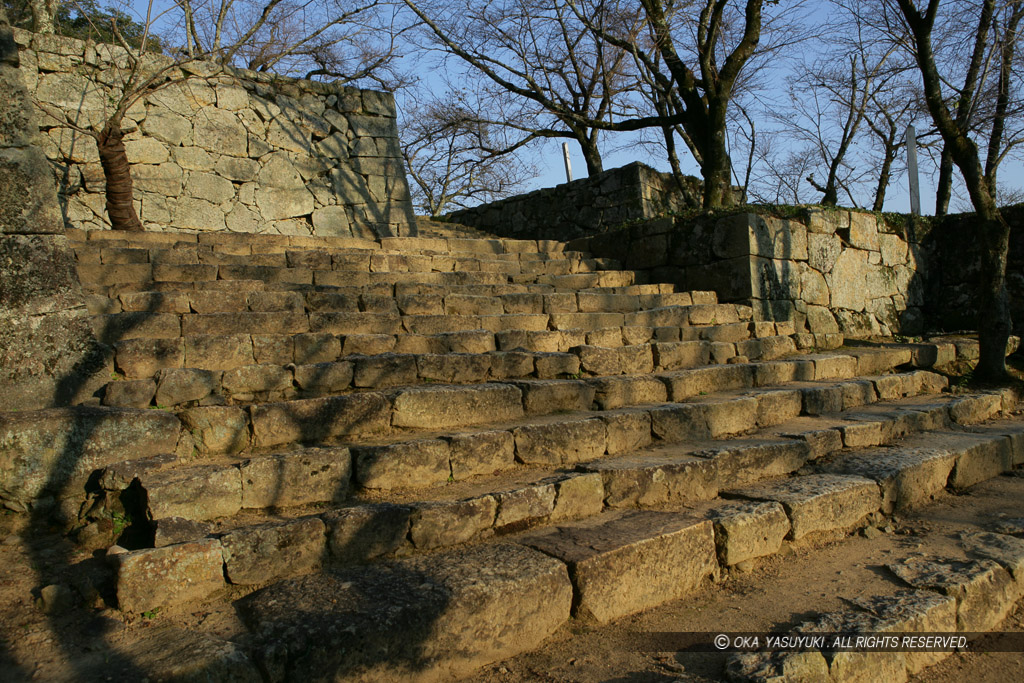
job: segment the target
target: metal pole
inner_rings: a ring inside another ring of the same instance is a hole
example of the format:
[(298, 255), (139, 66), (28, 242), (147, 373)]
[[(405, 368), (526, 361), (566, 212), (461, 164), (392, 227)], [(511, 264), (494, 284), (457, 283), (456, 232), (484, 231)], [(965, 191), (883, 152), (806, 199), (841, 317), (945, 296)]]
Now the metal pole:
[(572, 182), (572, 173), (570, 157), (569, 150), (569, 143), (562, 142), (562, 147), (565, 169), (566, 176), (567, 182)]
[(917, 216), (921, 215), (921, 207), (916, 140), (916, 132), (913, 125), (908, 125), (906, 132), (907, 155), (909, 183), (911, 214)]

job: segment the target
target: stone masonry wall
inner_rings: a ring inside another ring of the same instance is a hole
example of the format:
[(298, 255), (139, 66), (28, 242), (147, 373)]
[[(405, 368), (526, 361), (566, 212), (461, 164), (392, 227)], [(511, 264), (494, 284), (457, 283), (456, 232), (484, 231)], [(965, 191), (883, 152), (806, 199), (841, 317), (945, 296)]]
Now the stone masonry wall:
[[(981, 246), (974, 230), (975, 214), (951, 215), (931, 226), (922, 241), (927, 250), (929, 262), (933, 264), (928, 282), (925, 313), (930, 325), (936, 329), (951, 331), (978, 329), (976, 293), (981, 273)], [(1001, 213), (1011, 226), (1007, 268), (1007, 287), (1014, 335), (1024, 335), (1024, 205), (1002, 208)]]
[[(137, 210), (146, 230), (215, 231), (369, 237), (407, 235), (415, 232), (411, 201), (399, 148), (393, 96), (385, 93), (232, 69), (226, 72), (207, 62), (185, 66), (190, 79), (161, 88), (133, 105), (124, 120), (125, 142), (132, 171)], [(40, 144), (57, 173), (62, 208), (66, 222), (84, 229), (108, 229), (104, 203), (104, 178), (94, 140), (45, 114), (65, 112), (82, 127), (99, 123), (122, 85), (117, 66), (125, 64), (125, 53), (119, 47), (15, 30), (24, 84), (40, 105)], [(167, 57), (153, 56), (154, 63), (166, 63)]]
[(0, 411), (36, 409), (68, 404), (76, 396), (89, 394), (96, 387), (89, 384), (98, 372), (103, 382), (104, 360), (92, 337), (90, 321), (75, 268), (75, 258), (64, 234), (64, 224), (59, 209), (52, 172), (41, 150), (33, 144), (36, 129), (31, 102), (18, 73), (18, 50), (4, 12), (0, 10), (0, 193)]
[(644, 219), (699, 206), (701, 180), (687, 177), (687, 193), (681, 193), (672, 176), (637, 162), (589, 177), (491, 203), (453, 212), (447, 216), (450, 220), (504, 237), (523, 239), (550, 239), (566, 241), (600, 232), (633, 220)]
[(627, 268), (646, 271), (651, 281), (672, 282), (683, 288), (716, 290), (721, 301), (753, 305), (756, 320), (794, 320), (797, 330), (823, 335), (841, 332), (850, 339), (893, 334), (917, 335), (923, 330), (923, 262), (919, 242), (869, 213), (840, 210), (806, 209), (801, 217), (783, 218), (746, 213), (692, 220), (664, 218), (569, 243), (569, 247), (590, 250), (594, 255), (623, 259)]

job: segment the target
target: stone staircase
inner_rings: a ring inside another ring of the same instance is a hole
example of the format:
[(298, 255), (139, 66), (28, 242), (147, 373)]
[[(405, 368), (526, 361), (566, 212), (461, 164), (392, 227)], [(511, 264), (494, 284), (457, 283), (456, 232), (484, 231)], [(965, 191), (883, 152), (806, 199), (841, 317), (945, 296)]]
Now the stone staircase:
[[(942, 489), (962, 490), (1024, 463), (1024, 429), (1013, 390), (953, 394), (936, 368), (957, 359), (953, 343), (841, 347), (836, 335), (809, 336), (788, 323), (754, 322), (749, 307), (718, 303), (714, 292), (677, 292), (672, 285), (636, 281), (636, 274), (555, 242), (453, 238), (386, 238), (377, 242), (344, 238), (69, 231), (97, 337), (111, 347), (110, 381), (81, 408), (0, 415), (15, 464), (32, 454), (60, 466), (60, 477), (22, 465), (5, 496), (16, 505), (46, 498), (77, 526), (79, 543), (104, 550), (116, 577), (116, 604), (125, 614), (236, 609), (248, 630), (229, 642), (199, 628), (174, 635), (189, 670), (217, 680), (446, 680), (535, 647), (572, 617), (606, 623), (702, 589), (724, 570), (779, 553), (785, 547), (841, 537), (880, 518), (923, 505)], [(747, 659), (732, 665), (734, 676), (758, 679), (786, 663)]]

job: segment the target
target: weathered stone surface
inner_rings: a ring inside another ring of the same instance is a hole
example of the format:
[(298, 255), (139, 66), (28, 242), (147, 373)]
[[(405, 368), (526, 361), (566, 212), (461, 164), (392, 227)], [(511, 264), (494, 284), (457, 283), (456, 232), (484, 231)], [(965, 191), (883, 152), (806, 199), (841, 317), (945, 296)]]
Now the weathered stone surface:
[(522, 546), (504, 544), (483, 546), (365, 569), (353, 569), (287, 581), (263, 590), (243, 602), (242, 611), (260, 637), (256, 647), (263, 667), (274, 678), (302, 679), (326, 675), (336, 678), (362, 678), (366, 680), (449, 679), (468, 674), (481, 666), (534, 648), (569, 618), (573, 590), (563, 563)]
[(451, 472), (449, 461), (449, 446), (446, 441), (435, 439), (406, 442), (384, 446), (363, 446), (353, 447), (355, 479), (362, 487), (370, 489), (394, 489), (424, 487), (444, 483), (449, 479)]
[(529, 537), (525, 542), (567, 563), (578, 598), (574, 606), (575, 613), (604, 623), (686, 595), (718, 571), (711, 521), (699, 521), (683, 515), (652, 512), (634, 512), (574, 525), (563, 526), (548, 534)]
[(639, 410), (627, 410), (602, 414), (601, 419), (605, 422), (607, 430), (606, 448), (608, 455), (614, 455), (630, 452), (644, 448), (652, 443), (651, 415), (647, 411)]
[(0, 497), (26, 505), (43, 494), (60, 497), (84, 495), (84, 484), (94, 470), (121, 461), (175, 451), (181, 434), (181, 424), (174, 415), (163, 411), (123, 409), (104, 409), (80, 407), (0, 414), (0, 469), (4, 472)]
[(606, 450), (607, 431), (604, 422), (598, 419), (582, 419), (545, 424), (524, 426), (512, 430), (515, 437), (517, 461), (527, 464), (570, 464), (592, 460), (603, 456)]
[(789, 520), (781, 504), (774, 502), (765, 503), (734, 503), (722, 505), (712, 509), (708, 515), (715, 525), (715, 541), (720, 562), (727, 567), (741, 562), (777, 553), (790, 529)]
[(462, 387), (456, 386), (417, 387), (405, 390), (395, 397), (393, 423), (397, 427), (444, 429), (517, 419), (523, 415), (522, 393), (514, 386), (501, 384)]
[(232, 516), (242, 508), (242, 487), (238, 468), (232, 465), (201, 465), (196, 467), (158, 471), (140, 476), (141, 483), (147, 494), (148, 509), (152, 518), (177, 517), (199, 521)]
[(515, 463), (515, 440), (512, 433), (507, 431), (489, 431), (455, 435), (449, 438), (451, 473), (456, 482), (473, 476), (490, 474), (513, 467)]
[(97, 676), (110, 675), (117, 677), (132, 677), (129, 671), (119, 672), (120, 662), (129, 662), (130, 672), (147, 672), (150, 677), (161, 677), (167, 680), (188, 681), (215, 680), (227, 683), (257, 683), (262, 680), (259, 672), (242, 647), (231, 642), (207, 634), (171, 626), (154, 624), (126, 644), (112, 644), (112, 661), (105, 664), (102, 673), (97, 670)]
[(420, 504), (412, 517), (410, 535), (413, 545), (418, 549), (429, 549), (460, 544), (473, 539), (494, 525), (498, 504), (493, 496), (488, 495), (467, 500)]
[(825, 474), (803, 476), (756, 488), (736, 491), (729, 494), (748, 499), (781, 502), (790, 518), (791, 524), (790, 539), (799, 540), (811, 533), (822, 531), (846, 530), (856, 525), (869, 514), (880, 509), (881, 499), (879, 489), (875, 482), (862, 477)]
[(1010, 449), (1010, 440), (1004, 437), (955, 433), (948, 433), (942, 435), (936, 446), (945, 448), (956, 454), (956, 459), (948, 484), (955, 489), (963, 489), (999, 475), (1012, 468), (1012, 455)]
[(536, 523), (546, 521), (553, 512), (557, 491), (557, 485), (552, 480), (544, 480), (537, 484), (505, 491), (495, 494), (498, 504), (498, 510), (494, 525), (496, 530), (507, 532), (520, 530)]
[(915, 507), (930, 500), (935, 494), (944, 489), (955, 461), (955, 454), (939, 446), (932, 448), (895, 448), (872, 451), (862, 451), (843, 455), (821, 466), (825, 472), (852, 474), (871, 479), (878, 483), (882, 494), (882, 510), (887, 514)]
[(524, 410), (527, 415), (536, 415), (549, 414), (557, 412), (568, 412), (591, 409), (596, 389), (585, 381), (560, 381), (538, 380), (534, 381), (511, 382), (514, 386), (521, 390), (523, 398), (522, 402)]
[(289, 453), (247, 460), (240, 465), (243, 508), (278, 508), (312, 503), (335, 502), (344, 500), (349, 492), (352, 468), (350, 455), (347, 448), (308, 448)]
[(1016, 603), (1019, 593), (1009, 573), (992, 560), (982, 560), (967, 562), (949, 559), (911, 558), (900, 564), (888, 565), (891, 571), (912, 587), (930, 589), (955, 598), (957, 603), (956, 629), (963, 632), (978, 632), (987, 631), (999, 625)]
[(115, 556), (117, 564), (117, 592), (118, 606), (122, 611), (136, 614), (162, 607), (168, 607), (193, 600), (202, 600), (224, 587), (223, 560), (219, 541), (214, 538), (158, 548), (134, 551)]
[(599, 473), (582, 473), (569, 476), (555, 482), (556, 494), (554, 507), (549, 518), (550, 522), (587, 518), (600, 513), (604, 507), (604, 489), (602, 477)]
[(391, 421), (391, 405), (382, 395), (372, 393), (297, 400), (286, 403), (271, 403), (252, 406), (250, 410), (254, 445), (261, 448), (291, 443), (317, 443), (334, 438), (386, 433), (389, 429)]
[(229, 531), (220, 539), (227, 579), (230, 583), (238, 585), (262, 584), (284, 577), (293, 576), (311, 571), (321, 564), (326, 553), (325, 523), (317, 517), (306, 517), (279, 523), (268, 524)]
[(222, 373), (217, 371), (183, 368), (161, 370), (156, 393), (156, 402), (158, 406), (175, 406), (191, 402), (199, 401), (214, 393), (219, 393)]
[(375, 558), (391, 555), (408, 544), (407, 538), (413, 508), (389, 503), (375, 503), (328, 511), (322, 517), (328, 529), (328, 542), (332, 563), (338, 565), (359, 564)]
[[(852, 601), (859, 607), (872, 615), (871, 632), (883, 633), (950, 633), (955, 631), (957, 606), (954, 598), (924, 590), (912, 591), (903, 591), (891, 596), (882, 596)], [(948, 652), (925, 652), (903, 652), (907, 674), (914, 675), (926, 667), (936, 664), (947, 656)]]
[(658, 378), (646, 376), (635, 376), (631, 377), (606, 377), (588, 380), (587, 383), (594, 388), (594, 402), (603, 410), (611, 410), (621, 407), (641, 404), (662, 403), (668, 400), (668, 391), (664, 383)]
[(603, 478), (606, 504), (613, 508), (649, 507), (673, 503), (685, 503), (712, 499), (718, 495), (719, 481), (717, 467), (713, 460), (695, 457), (667, 455), (624, 456), (613, 460), (593, 462), (580, 467), (583, 471), (600, 473)]

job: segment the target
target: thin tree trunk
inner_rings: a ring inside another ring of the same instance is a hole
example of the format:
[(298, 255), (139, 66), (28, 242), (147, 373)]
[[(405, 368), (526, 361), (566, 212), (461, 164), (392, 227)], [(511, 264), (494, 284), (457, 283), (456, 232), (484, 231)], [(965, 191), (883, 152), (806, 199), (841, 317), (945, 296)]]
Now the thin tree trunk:
[(129, 164), (123, 142), (123, 133), (118, 121), (108, 121), (100, 133), (96, 136), (101, 163), (104, 170), (106, 189), (106, 208), (113, 230), (140, 232), (144, 230), (133, 205), (133, 191)]
[(878, 183), (876, 188), (872, 210), (876, 212), (882, 212), (888, 185), (891, 177), (891, 168), (895, 158), (895, 149), (891, 154), (888, 146), (885, 151), (882, 166), (880, 170)]
[(590, 136), (586, 135), (586, 131), (577, 132), (577, 139), (587, 166), (588, 176), (593, 176), (603, 171), (603, 163), (600, 151), (596, 142), (597, 130), (591, 130)]
[(947, 145), (943, 145), (940, 161), (939, 174), (936, 193), (935, 217), (941, 217), (948, 214), (951, 192), (953, 165), (953, 159), (951, 154)]

